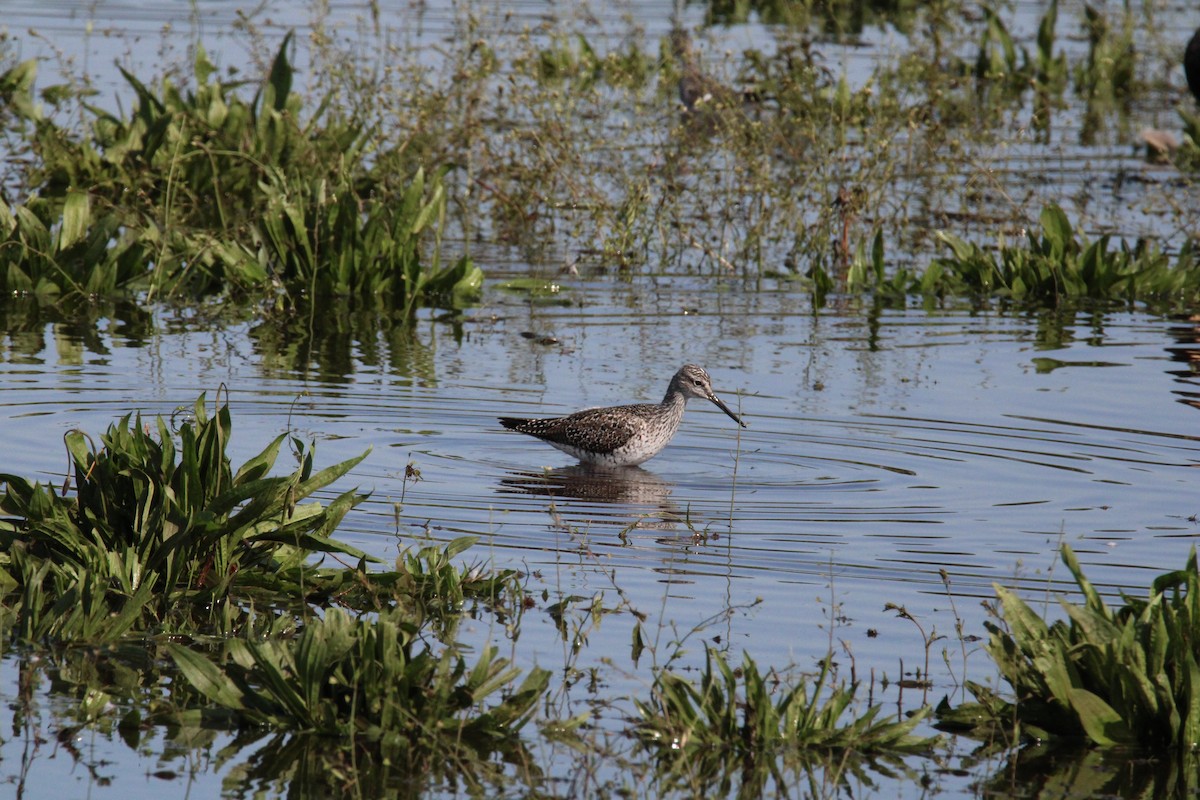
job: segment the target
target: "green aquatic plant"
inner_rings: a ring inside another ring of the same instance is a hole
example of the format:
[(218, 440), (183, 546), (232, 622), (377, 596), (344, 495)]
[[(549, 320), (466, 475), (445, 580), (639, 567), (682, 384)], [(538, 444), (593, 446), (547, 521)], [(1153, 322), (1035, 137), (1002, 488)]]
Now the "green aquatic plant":
[[(370, 743), (372, 754), (419, 767), (446, 757), (467, 769), (492, 753), (525, 759), (517, 732), (531, 717), (550, 677), (548, 671), (532, 668), (524, 677), (490, 645), (470, 665), (455, 637), (457, 620), (468, 610), (484, 607), (515, 632), (526, 607), (516, 572), (454, 562), (478, 540), (474, 536), (405, 550), (391, 571), (368, 571), (369, 557), (330, 538), (335, 526), (364, 496), (350, 490), (323, 504), (304, 501), (353, 468), (366, 454), (316, 472), (312, 449), (290, 440), (300, 465), (289, 475), (270, 477), (285, 433), (235, 471), (227, 455), (232, 426), (227, 403), (209, 417), (203, 394), (176, 430), (162, 417), (151, 421), (127, 415), (109, 427), (97, 448), (87, 434), (71, 430), (65, 438), (72, 470), (66, 486), (56, 489), (12, 475), (0, 475), (0, 627), (4, 645), (20, 641), (53, 659), (56, 686), (77, 698), (78, 725), (111, 725), (116, 704), (136, 703), (120, 724), (137, 729), (145, 720), (180, 725), (264, 726)], [(329, 567), (312, 557), (318, 554), (349, 555), (358, 565)]]
[(306, 113), (302, 96), (292, 90), (295, 74), (288, 55), (294, 38), (288, 33), (275, 54), (267, 76), (250, 99), (243, 96), (244, 81), (214, 79), (216, 69), (199, 46), (193, 65), (193, 88), (185, 91), (165, 77), (156, 88), (121, 70), (135, 97), (131, 114), (123, 115), (82, 103), (81, 114), (88, 124), (85, 134), (55, 123), (33, 101), (33, 64), (19, 64), (0, 76), (0, 94), (11, 97), (9, 106), (27, 125), (32, 158), (24, 179), (25, 202), (0, 205), (0, 291), (98, 295), (127, 292), (182, 296), (212, 292), (253, 293), (277, 288), (315, 296), (382, 295), (409, 311), (424, 301), (462, 307), (479, 293), (483, 273), (466, 257), (444, 268), (440, 263), (446, 201), (441, 170), (429, 178), (419, 165), (406, 181), (393, 176), (394, 159), (377, 160), (368, 122), (344, 113), (331, 93), (322, 97), (315, 112)]
[[(890, 232), (928, 229), (936, 220), (974, 218), (977, 188), (995, 179), (974, 155), (1004, 141), (1001, 131), (1028, 127), (1028, 88), (1039, 125), (1061, 100), (1068, 75), (1101, 116), (1088, 130), (1101, 130), (1114, 109), (1100, 99), (1129, 96), (1140, 63), (1128, 46), (1138, 17), (1106, 18), (1085, 8), (1087, 54), (1063, 47), (1057, 4), (1045, 4), (1035, 43), (1014, 41), (1010, 8), (991, 3), (968, 15), (958, 0), (873, 7), (862, 2), (725, 4), (709, 8), (709, 21), (753, 15), (822, 30), (817, 37), (773, 27), (774, 46), (704, 54), (733, 99), (729, 123), (698, 137), (678, 116), (677, 83), (687, 69), (666, 47), (659, 58), (635, 28), (617, 44), (571, 32), (495, 40), (479, 34), (485, 24), (467, 3), (455, 44), (436, 65), (405, 49), (359, 37), (350, 53), (334, 37), (290, 38), (254, 54), (264, 65), (261, 81), (217, 69), (199, 45), (190, 64), (168, 66), (163, 79), (124, 73), (125, 112), (98, 107), (82, 87), (59, 116), (67, 102), (37, 102), (31, 61), (0, 74), (7, 133), (26, 142), (32, 157), (13, 160), (19, 186), (5, 197), (13, 216), (28, 206), (48, 237), (80, 216), (61, 207), (86, 197), (94, 224), (94, 244), (112, 253), (68, 254), (14, 235), (0, 253), (9, 290), (72, 293), (147, 292), (151, 299), (217, 292), (257, 298), (267, 291), (280, 311), (302, 307), (308, 295), (379, 295), (409, 311), (425, 302), (462, 308), (479, 295), (482, 272), (467, 260), (437, 252), (444, 231), (466, 243), (489, 240), (543, 254), (560, 251), (599, 269), (674, 271), (700, 268), (719, 276), (761, 277), (791, 253), (793, 263), (846, 266), (852, 250), (832, 228), (844, 215), (830, 205), (830, 186), (861, 189), (872, 227)], [(829, 38), (851, 34), (879, 17), (905, 31), (906, 47), (863, 78), (843, 74), (827, 48)], [(305, 95), (292, 61), (301, 46), (317, 66)], [(1030, 211), (1016, 202), (997, 219), (1005, 227), (1028, 224)], [(941, 283), (939, 292), (970, 292), (969, 287)]]
[(1036, 40), (1034, 83), (1036, 91), (1058, 95), (1065, 86), (1067, 75), (1067, 63), (1065, 54), (1054, 52), (1058, 11), (1058, 0), (1051, 0), (1039, 24)]
[(1090, 6), (1085, 6), (1083, 12), (1088, 41), (1088, 52), (1086, 60), (1075, 63), (1073, 71), (1076, 91), (1090, 103), (1101, 96), (1110, 100), (1129, 98), (1137, 88), (1135, 67), (1139, 56), (1135, 34), (1135, 14), (1129, 7), (1114, 21), (1114, 15), (1104, 13)]
[(88, 297), (114, 295), (142, 283), (149, 273), (148, 263), (154, 253), (154, 246), (134, 231), (124, 228), (120, 216), (110, 211), (97, 211), (86, 191), (70, 191), (60, 204), (34, 199), (21, 206), (11, 207), (0, 198), (0, 293), (30, 293), (45, 298), (66, 294)]
[(1053, 109), (1062, 105), (1068, 77), (1068, 67), (1065, 53), (1054, 53), (1059, 0), (1052, 0), (1039, 23), (1031, 77), (1031, 84), (1034, 90), (1035, 102), (1032, 124), (1044, 142), (1048, 142)]
[(927, 752), (937, 739), (913, 735), (913, 730), (929, 713), (928, 707), (900, 721), (879, 720), (880, 706), (872, 706), (857, 716), (851, 710), (856, 687), (831, 683), (830, 658), (823, 659), (819, 676), (810, 684), (806, 679), (776, 693), (769, 675), (762, 673), (748, 653), (739, 667), (732, 667), (721, 653), (708, 646), (705, 667), (698, 684), (676, 673), (665, 671), (656, 676), (650, 701), (634, 699), (639, 718), (632, 731), (642, 745), (654, 752), (668, 773), (682, 779), (741, 772), (742, 780), (758, 785), (778, 773), (781, 761), (821, 757), (833, 752), (888, 756)]
[(405, 549), (397, 559), (393, 569), (385, 571), (337, 568), (309, 571), (310, 598), (314, 601), (334, 599), (343, 606), (373, 613), (396, 606), (407, 609), (417, 623), (441, 641), (452, 642), (464, 610), (483, 605), (500, 622), (516, 628), (524, 611), (525, 595), (517, 572), (510, 569), (496, 569), (480, 563), (459, 566), (454, 560), (478, 543), (479, 537), (463, 536), (444, 544), (434, 543)]
[[(860, 0), (828, 0), (797, 2), (793, 0), (715, 0), (706, 5), (706, 22), (710, 24), (733, 25), (756, 21), (763, 24), (789, 27), (802, 30), (815, 24), (830, 35), (857, 36), (870, 26), (892, 26), (906, 34), (918, 23), (918, 12), (927, 4), (910, 0), (891, 0), (887, 2), (875, 2)], [(956, 11), (958, 3), (951, 0)]]
[(914, 290), (918, 280), (907, 268), (899, 267), (889, 271), (885, 259), (885, 249), (882, 230), (878, 230), (872, 240), (870, 254), (866, 253), (861, 244), (857, 249), (846, 272), (846, 291), (870, 291), (884, 298), (896, 298), (901, 297)]
[[(748, 13), (822, 27), (822, 38), (781, 35), (773, 47), (705, 56), (732, 98), (728, 123), (697, 136), (695, 114), (681, 121), (676, 84), (691, 71), (668, 47), (658, 60), (635, 33), (613, 46), (574, 33), (491, 42), (468, 7), (461, 33), (439, 69), (401, 48), (340, 52), (334, 36), (302, 42), (288, 35), (277, 49), (255, 53), (265, 65), (262, 81), (219, 72), (199, 45), (191, 64), (156, 79), (124, 73), (128, 112), (98, 108), (82, 88), (72, 99), (69, 125), (37, 102), (30, 61), (0, 74), (9, 136), (25, 139), (32, 157), (14, 161), (22, 179), (5, 200), (15, 221), (32, 212), (38, 232), (3, 223), (0, 271), (10, 291), (56, 293), (143, 292), (152, 299), (223, 292), (235, 297), (269, 295), (275, 310), (294, 310), (316, 295), (383, 297), (406, 313), (425, 303), (462, 308), (479, 296), (483, 272), (467, 259), (442, 256), (439, 244), (446, 233), (465, 243), (488, 240), (543, 254), (560, 251), (622, 272), (703, 269), (720, 276), (761, 277), (787, 254), (813, 270), (812, 282), (822, 294), (843, 281), (819, 270), (847, 267), (852, 249), (833, 227), (847, 221), (828, 196), (832, 185), (860, 190), (875, 230), (921, 229), (976, 202), (960, 188), (981, 185), (969, 155), (1029, 111), (1013, 102), (980, 102), (980, 93), (1016, 100), (1033, 87), (1040, 120), (1061, 97), (1066, 75), (1075, 74), (1081, 92), (1127, 84), (1132, 58), (1120, 59), (1128, 34), (1091, 16), (1089, 61), (1067, 60), (1056, 34), (1057, 5), (1045, 10), (1035, 47), (1015, 44), (1003, 5), (965, 16), (958, 0), (903, 4), (879, 10), (854, 2), (807, 5), (763, 3), (709, 9), (715, 19)], [(912, 47), (880, 63), (864, 81), (841, 74), (825, 50), (826, 39), (858, 30), (878, 14), (904, 29)], [(308, 95), (299, 92), (292, 53), (304, 45), (317, 66)], [(1014, 207), (1001, 223), (1026, 224), (1027, 209)], [(91, 227), (78, 228), (80, 197), (90, 209)], [(61, 226), (72, 252), (49, 241)], [(970, 291), (969, 287), (942, 283), (939, 292)]]
[(75, 429), (64, 436), (73, 474), (62, 490), (9, 474), (0, 475), (5, 486), (0, 505), (0, 585), (16, 615), (15, 636), (26, 641), (47, 638), (115, 640), (131, 629), (145, 630), (199, 611), (220, 619), (240, 585), (256, 590), (265, 572), (277, 590), (289, 585), (287, 575), (303, 568), (313, 552), (339, 553), (361, 558), (362, 554), (329, 538), (341, 518), (364, 497), (351, 489), (325, 504), (301, 502), (349, 472), (367, 453), (319, 471), (313, 470), (313, 451), (293, 439), (300, 465), (288, 476), (268, 477), (287, 434), (278, 437), (235, 472), (226, 454), (232, 424), (227, 403), (208, 416), (203, 395), (194, 403), (193, 416), (173, 433), (161, 417), (150, 423), (128, 415), (109, 427), (97, 449), (88, 435)]
[(427, 262), (422, 255), (422, 235), (431, 227), (440, 233), (445, 211), (445, 191), (439, 176), (428, 181), (420, 169), (401, 197), (384, 200), (355, 194), (346, 175), (337, 183), (289, 179), (283, 172), (273, 172), (261, 187), (266, 210), (245, 242), (229, 245), (213, 241), (216, 255), (244, 275), (272, 275), (285, 286), (307, 291), (311, 297), (379, 295), (396, 301), (409, 313), (421, 300), (436, 300), (453, 307), (462, 307), (479, 295), (484, 273), (466, 257), (445, 268), (440, 265), (440, 242)]
[(1086, 145), (1095, 145), (1099, 133), (1106, 128), (1112, 110), (1120, 106), (1127, 110), (1128, 103), (1143, 87), (1137, 83), (1136, 67), (1139, 56), (1138, 39), (1135, 35), (1134, 11), (1127, 7), (1121, 17), (1084, 6), (1084, 19), (1089, 45), (1087, 59), (1073, 64), (1073, 79), (1076, 91), (1084, 103), (1083, 120), (1080, 130), (1080, 142)]
[(979, 50), (974, 67), (975, 78), (982, 84), (997, 85), (1009, 93), (1019, 95), (1029, 86), (1032, 69), (1028, 52), (1016, 43), (995, 8), (985, 4), (982, 8), (984, 23), (980, 33)]
[(69, 191), (85, 191), (136, 218), (164, 229), (175, 227), (232, 231), (260, 213), (258, 184), (273, 170), (289, 171), (294, 175), (320, 175), (343, 160), (352, 163), (360, 159), (365, 140), (360, 125), (334, 117), (327, 98), (315, 114), (305, 118), (302, 96), (292, 91), (295, 74), (287, 55), (294, 38), (288, 33), (275, 54), (268, 73), (251, 98), (242, 96), (246, 81), (215, 79), (216, 69), (202, 46), (197, 46), (192, 67), (192, 87), (186, 90), (167, 77), (152, 87), (125, 69), (120, 71), (135, 98), (128, 116), (86, 104), (81, 108), (88, 129), (81, 134), (48, 118), (42, 119), (31, 141), (37, 159), (30, 165), (27, 182), (41, 197), (62, 199)]
[(1060, 207), (1051, 203), (1040, 213), (1041, 233), (1028, 232), (1026, 247), (1001, 243), (997, 249), (989, 250), (944, 231), (937, 235), (950, 251), (952, 256), (933, 260), (919, 281), (923, 292), (952, 294), (965, 292), (1006, 297), (1021, 301), (1054, 304), (1067, 299), (1188, 301), (1200, 297), (1200, 270), (1196, 269), (1190, 243), (1184, 245), (1173, 264), (1168, 256), (1150, 244), (1142, 243), (1132, 247), (1124, 242), (1114, 248), (1107, 234), (1091, 242), (1073, 230), (1070, 221)]
[(543, 81), (575, 80), (580, 88), (588, 88), (603, 76), (601, 63), (590, 43), (582, 34), (577, 34), (573, 37), (556, 37), (554, 41), (537, 54), (536, 65), (536, 73)]
[(1192, 752), (1200, 748), (1200, 651), (1196, 633), (1200, 628), (1200, 575), (1194, 548), (1184, 568), (1159, 575), (1153, 582), (1146, 599), (1124, 596), (1121, 606), (1110, 607), (1086, 578), (1072, 549), (1064, 544), (1060, 555), (1084, 598), (1082, 604), (1059, 598), (1065, 618), (1049, 624), (1013, 592), (996, 584), (994, 588), (1000, 603), (995, 620), (986, 624), (990, 637), (986, 648), (1012, 692), (1007, 697), (979, 684), (967, 682), (977, 702), (951, 708), (944, 700), (937, 710), (938, 720), (949, 729), (968, 731), (973, 735), (1015, 739), (1080, 739), (1099, 746), (1134, 746)]
[[(418, 630), (405, 610), (389, 610), (358, 620), (336, 607), (307, 623), (297, 637), (266, 640), (233, 639), (225, 644), (226, 654), (217, 660), (182, 644), (168, 644), (168, 651), (186, 679), (204, 698), (236, 713), (237, 724), (260, 725), (331, 735), (353, 735), (372, 740), (399, 736), (438, 750), (463, 743), (486, 752), (508, 750), (514, 736), (529, 719), (547, 685), (550, 672), (532, 668), (519, 686), (511, 686), (521, 672), (496, 655), (495, 647), (485, 647), (472, 668), (452, 646), (437, 653), (419, 644)], [(484, 703), (491, 695), (503, 691), (503, 697), (489, 706)]]
[[(534, 713), (550, 673), (534, 669), (524, 677), (488, 646), (469, 664), (458, 642), (444, 635), (456, 619), (485, 605), (499, 616), (523, 613), (522, 594), (510, 571), (450, 564), (476, 540), (467, 536), (448, 544), (407, 549), (391, 572), (366, 572), (360, 566), (329, 569), (310, 564), (306, 568), (310, 603), (337, 606), (305, 620), (285, 596), (293, 590), (273, 583), (265, 571), (249, 577), (269, 590), (238, 608), (233, 624), (220, 628), (195, 619), (167, 634), (129, 628), (124, 635), (78, 641), (32, 640), (15, 653), (22, 687), (18, 716), (27, 722), (38, 717), (34, 688), (44, 675), (54, 696), (54, 720), (41, 720), (67, 743), (81, 732), (103, 736), (118, 733), (130, 748), (168, 726), (171, 738), (181, 742), (207, 741), (215, 728), (240, 730), (232, 752), (266, 735), (281, 772), (287, 773), (301, 751), (317, 745), (311, 759), (332, 784), (397, 775), (404, 781), (504, 781), (497, 756), (509, 763), (533, 763), (519, 732)], [(13, 606), (0, 603), (0, 631), (11, 629)], [(447, 645), (438, 649), (429, 633)]]

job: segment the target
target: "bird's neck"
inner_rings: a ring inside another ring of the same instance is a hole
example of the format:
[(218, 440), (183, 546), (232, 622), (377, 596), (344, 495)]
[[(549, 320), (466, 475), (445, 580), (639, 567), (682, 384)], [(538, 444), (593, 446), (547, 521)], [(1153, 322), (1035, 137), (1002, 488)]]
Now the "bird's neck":
[(661, 405), (667, 407), (677, 407), (681, 409), (686, 406), (687, 397), (683, 392), (672, 385), (668, 390), (665, 395)]

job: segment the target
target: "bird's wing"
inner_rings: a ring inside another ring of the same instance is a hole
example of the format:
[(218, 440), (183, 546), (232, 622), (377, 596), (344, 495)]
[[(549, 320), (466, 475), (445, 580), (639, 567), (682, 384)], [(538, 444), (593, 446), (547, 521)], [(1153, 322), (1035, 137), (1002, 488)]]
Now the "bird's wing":
[(644, 430), (647, 423), (643, 416), (635, 412), (638, 406), (596, 409), (582, 411), (565, 418), (547, 439), (592, 452), (604, 453), (613, 451)]

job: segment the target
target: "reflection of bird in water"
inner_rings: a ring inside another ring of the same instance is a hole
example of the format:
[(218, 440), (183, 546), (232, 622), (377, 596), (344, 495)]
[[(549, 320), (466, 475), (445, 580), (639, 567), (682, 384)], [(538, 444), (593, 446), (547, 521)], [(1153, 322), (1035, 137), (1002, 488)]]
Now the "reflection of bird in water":
[(1200, 315), (1184, 315), (1176, 318), (1184, 324), (1171, 327), (1168, 332), (1175, 340), (1175, 345), (1167, 348), (1173, 361), (1184, 365), (1184, 369), (1168, 371), (1179, 383), (1192, 388), (1176, 390), (1174, 394), (1178, 395), (1179, 402), (1200, 409), (1200, 390), (1194, 388), (1200, 386)]
[[(578, 500), (592, 505), (561, 507), (555, 510), (568, 524), (573, 517), (584, 526), (606, 525), (627, 530), (634, 529), (669, 531), (676, 530), (685, 516), (669, 498), (674, 485), (637, 466), (606, 467), (578, 464), (573, 466), (537, 472), (514, 472), (501, 480), (502, 492)], [(612, 510), (598, 509), (596, 504), (613, 505)]]
[(587, 409), (564, 417), (540, 419), (502, 417), (498, 419), (505, 428), (536, 437), (577, 458), (583, 463), (604, 466), (628, 466), (640, 464), (661, 451), (670, 441), (678, 429), (689, 397), (707, 399), (745, 428), (745, 422), (714, 394), (708, 372), (696, 365), (684, 365), (672, 378), (662, 402), (658, 404), (641, 404)]
[(636, 466), (602, 467), (583, 464), (535, 472), (530, 471), (514, 472), (500, 481), (507, 491), (525, 494), (567, 498), (631, 506), (662, 506), (669, 498), (674, 486), (653, 473)]
[(1198, 29), (1191, 38), (1186, 48), (1183, 63), (1188, 86), (1193, 96), (1200, 102), (1200, 29)]

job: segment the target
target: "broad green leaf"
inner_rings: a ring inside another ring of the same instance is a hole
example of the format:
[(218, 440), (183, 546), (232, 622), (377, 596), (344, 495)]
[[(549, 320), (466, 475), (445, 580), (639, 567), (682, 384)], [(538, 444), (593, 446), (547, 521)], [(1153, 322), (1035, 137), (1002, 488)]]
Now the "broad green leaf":
[(467, 535), (458, 537), (450, 542), (445, 547), (444, 552), (447, 558), (452, 558), (474, 546), (479, 540), (478, 536)]
[(90, 199), (87, 192), (73, 189), (67, 193), (63, 209), (62, 226), (59, 238), (59, 251), (65, 251), (77, 242), (84, 240), (91, 224), (91, 216)]
[(243, 701), (243, 693), (232, 680), (225, 675), (218, 666), (202, 655), (186, 647), (173, 643), (166, 643), (167, 650), (185, 678), (199, 691), (211, 700), (225, 707), (241, 710), (245, 708)]
[(1014, 639), (1023, 646), (1030, 646), (1046, 637), (1048, 633), (1048, 628), (1043, 620), (1034, 612), (1013, 592), (997, 584), (993, 584), (993, 588), (1002, 605), (1005, 619), (1009, 625)]
[(314, 475), (297, 486), (296, 495), (299, 498), (307, 497), (313, 493), (329, 485), (343, 476), (360, 463), (370, 454), (372, 448), (368, 448), (362, 454), (326, 468)]
[(1091, 692), (1080, 688), (1072, 688), (1069, 693), (1069, 702), (1090, 740), (1102, 747), (1131, 742), (1130, 732), (1119, 714), (1103, 700)]
[(278, 455), (279, 447), (286, 438), (288, 434), (281, 434), (275, 439), (261, 452), (243, 464), (234, 477), (234, 486), (261, 478), (272, 468)]
[(1054, 254), (1064, 254), (1074, 240), (1073, 232), (1069, 221), (1065, 213), (1057, 204), (1052, 203), (1043, 208), (1040, 217), (1041, 226), (1045, 235), (1052, 245)]
[(293, 70), (287, 58), (287, 52), (295, 32), (289, 30), (281, 44), (271, 67), (268, 79), (268, 85), (272, 91), (267, 100), (276, 111), (284, 112), (291, 90), (293, 75)]

